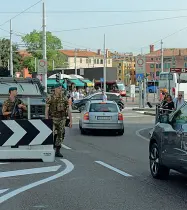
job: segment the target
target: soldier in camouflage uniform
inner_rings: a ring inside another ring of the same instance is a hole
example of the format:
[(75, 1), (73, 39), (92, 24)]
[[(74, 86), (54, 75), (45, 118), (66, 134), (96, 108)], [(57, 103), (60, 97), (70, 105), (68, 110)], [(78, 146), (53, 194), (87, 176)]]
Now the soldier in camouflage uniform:
[[(27, 110), (26, 105), (18, 98), (17, 97), (17, 88), (15, 87), (11, 87), (10, 89), (9, 87), (9, 92), (10, 96), (4, 103), (2, 107), (2, 113), (5, 118), (5, 119), (10, 120), (11, 118), (11, 114), (13, 119), (20, 119), (22, 115), (21, 112), (22, 114), (22, 112)], [(14, 113), (11, 112), (15, 111), (14, 112)]]
[(55, 144), (56, 152), (56, 157), (63, 157), (63, 156), (60, 152), (61, 147), (65, 134), (65, 127), (67, 116), (67, 112), (70, 120), (70, 124), (69, 127), (72, 127), (72, 117), (69, 108), (68, 100), (64, 94), (62, 94), (62, 86), (59, 84), (55, 86), (55, 93), (47, 98), (46, 103), (45, 116), (47, 120), (49, 117), (50, 116), (52, 118), (53, 122), (53, 126), (54, 136), (55, 134), (55, 130), (57, 133)]

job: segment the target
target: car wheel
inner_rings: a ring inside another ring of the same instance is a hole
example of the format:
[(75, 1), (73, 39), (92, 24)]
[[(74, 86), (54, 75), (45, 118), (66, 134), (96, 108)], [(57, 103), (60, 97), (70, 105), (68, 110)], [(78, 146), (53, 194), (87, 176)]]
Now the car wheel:
[(153, 178), (158, 179), (167, 179), (169, 177), (169, 173), (170, 169), (163, 165), (161, 165), (160, 160), (160, 153), (157, 143), (153, 143), (150, 148), (149, 157), (150, 155), (150, 166), (151, 176), (152, 174)]
[(124, 129), (119, 129), (121, 130), (117, 131), (118, 136), (122, 136), (124, 133)]

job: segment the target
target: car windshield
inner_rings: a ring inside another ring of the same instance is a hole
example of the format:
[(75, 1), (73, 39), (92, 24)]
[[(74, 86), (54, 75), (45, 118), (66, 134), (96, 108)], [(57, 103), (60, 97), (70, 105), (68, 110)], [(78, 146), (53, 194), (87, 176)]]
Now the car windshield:
[(187, 104), (185, 105), (178, 110), (175, 114), (173, 118), (174, 123), (181, 124), (186, 124), (187, 122)]
[(0, 84), (0, 94), (3, 95), (8, 94), (10, 86), (11, 87), (17, 87), (18, 92), (18, 96), (19, 94), (22, 95), (29, 95), (40, 96), (42, 95), (40, 90), (38, 86), (36, 85), (38, 84), (26, 83), (19, 83), (9, 82), (5, 83), (3, 82), (1, 83)]
[(110, 103), (106, 103), (100, 102), (102, 103), (93, 103), (90, 105), (90, 109), (89, 112), (118, 112), (118, 109), (116, 104)]

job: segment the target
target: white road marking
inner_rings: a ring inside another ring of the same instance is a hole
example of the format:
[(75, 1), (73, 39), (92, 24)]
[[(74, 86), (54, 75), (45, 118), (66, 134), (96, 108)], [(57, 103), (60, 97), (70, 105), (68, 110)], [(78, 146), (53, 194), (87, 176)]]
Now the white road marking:
[(8, 164), (10, 163), (4, 162), (0, 162), (0, 165)]
[(0, 204), (19, 194), (35, 187), (46, 183), (61, 177), (69, 173), (74, 169), (74, 165), (72, 163), (65, 159), (60, 160), (64, 162), (66, 166), (65, 170), (64, 170), (59, 173), (52, 176), (38, 181), (22, 187), (8, 193), (0, 197)]
[(1, 194), (9, 190), (10, 189), (2, 189), (1, 191), (0, 189), (0, 194)]
[(71, 150), (71, 148), (63, 144), (62, 143), (62, 147), (68, 150)]
[(131, 177), (133, 176), (125, 172), (113, 167), (113, 166), (107, 164), (101, 161), (94, 161), (97, 163), (105, 167), (118, 173), (126, 177)]
[(144, 114), (145, 111), (135, 111), (138, 113)]
[(136, 133), (137, 136), (149, 142), (151, 140), (141, 135), (140, 132), (148, 129), (153, 129), (151, 128), (142, 128), (144, 129), (137, 130)]
[(4, 172), (0, 172), (0, 178), (10, 177), (17, 176), (27, 175), (36, 174), (43, 173), (54, 172), (58, 170), (61, 166), (61, 165), (57, 166), (45, 167), (39, 168), (25, 169), (21, 170), (9, 171)]

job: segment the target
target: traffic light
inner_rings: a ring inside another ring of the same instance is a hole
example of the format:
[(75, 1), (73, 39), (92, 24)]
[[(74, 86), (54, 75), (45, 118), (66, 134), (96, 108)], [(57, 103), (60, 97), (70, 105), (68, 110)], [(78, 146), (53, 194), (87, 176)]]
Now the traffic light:
[(59, 84), (60, 80), (60, 73), (57, 73), (56, 76), (56, 82), (58, 82)]

